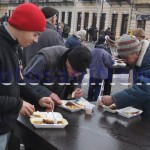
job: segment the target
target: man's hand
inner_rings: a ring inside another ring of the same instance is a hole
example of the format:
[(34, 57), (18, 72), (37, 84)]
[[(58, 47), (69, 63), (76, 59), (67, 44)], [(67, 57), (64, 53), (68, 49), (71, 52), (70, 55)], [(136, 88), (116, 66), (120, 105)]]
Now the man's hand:
[(44, 97), (39, 100), (39, 105), (42, 107), (46, 107), (47, 108), (46, 111), (48, 112), (54, 109), (54, 103), (50, 97)]
[(113, 97), (109, 96), (105, 95), (107, 96), (102, 96), (101, 100), (102, 104), (106, 105), (107, 106), (111, 105), (112, 104), (113, 104), (112, 98)]
[(62, 103), (59, 97), (57, 97), (59, 96), (54, 93), (53, 92), (50, 96), (50, 97), (55, 104), (55, 105), (59, 105), (62, 104)]
[(30, 103), (23, 101), (23, 103), (22, 107), (20, 111), (21, 114), (25, 116), (29, 116), (32, 115), (35, 110), (34, 105), (31, 105)]
[(76, 98), (77, 99), (82, 97), (83, 95), (83, 90), (80, 88), (76, 88), (74, 92), (72, 94), (72, 98)]

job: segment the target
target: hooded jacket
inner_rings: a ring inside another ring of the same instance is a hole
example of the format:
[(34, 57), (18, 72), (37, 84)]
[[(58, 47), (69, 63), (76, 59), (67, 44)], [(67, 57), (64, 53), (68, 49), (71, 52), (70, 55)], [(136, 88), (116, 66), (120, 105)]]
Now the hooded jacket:
[(90, 77), (98, 79), (107, 79), (108, 77), (108, 68), (111, 67), (113, 67), (111, 66), (115, 63), (114, 62), (110, 54), (106, 51), (104, 46), (102, 45), (97, 45), (96, 48), (95, 47), (92, 51), (92, 61), (90, 65)]
[(20, 110), (24, 101), (20, 100), (20, 95), (24, 98), (28, 100), (33, 100), (31, 101), (34, 105), (41, 97), (41, 96), (34, 92), (31, 87), (27, 85), (23, 86), (19, 86), (20, 81), (20, 77), (19, 60), (18, 54), (21, 49), (18, 45), (17, 41), (12, 38), (3, 25), (1, 25), (0, 28), (0, 135), (3, 134), (10, 132), (14, 127)]

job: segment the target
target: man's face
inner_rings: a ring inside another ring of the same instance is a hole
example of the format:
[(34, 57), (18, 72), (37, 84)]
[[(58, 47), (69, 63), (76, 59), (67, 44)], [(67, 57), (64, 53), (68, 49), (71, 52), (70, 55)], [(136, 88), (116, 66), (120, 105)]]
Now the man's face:
[(68, 60), (66, 62), (66, 68), (69, 76), (72, 77), (77, 77), (81, 75), (83, 73), (75, 71), (70, 64)]
[(128, 66), (134, 67), (135, 66), (139, 56), (138, 57), (138, 53), (134, 53), (132, 54), (131, 54), (123, 58), (124, 61), (127, 65)]
[(35, 42), (36, 44), (38, 42), (38, 38), (40, 34), (40, 32), (26, 31), (19, 31), (19, 32), (17, 36), (17, 40), (20, 46), (23, 47), (23, 48), (28, 46)]
[(54, 15), (51, 19), (51, 24), (54, 25), (56, 24), (57, 19), (57, 15)]

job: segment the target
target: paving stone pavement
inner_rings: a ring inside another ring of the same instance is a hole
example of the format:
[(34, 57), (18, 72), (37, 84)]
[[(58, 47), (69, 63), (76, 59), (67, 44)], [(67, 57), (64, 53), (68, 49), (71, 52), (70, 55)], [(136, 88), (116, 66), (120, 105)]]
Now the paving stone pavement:
[[(126, 74), (114, 74), (113, 77), (113, 82), (111, 91), (111, 95), (118, 92), (123, 90), (124, 89), (128, 88), (128, 76), (130, 75)], [(84, 98), (87, 98), (89, 83), (89, 70), (88, 73), (84, 76), (82, 84), (82, 88), (84, 92)]]

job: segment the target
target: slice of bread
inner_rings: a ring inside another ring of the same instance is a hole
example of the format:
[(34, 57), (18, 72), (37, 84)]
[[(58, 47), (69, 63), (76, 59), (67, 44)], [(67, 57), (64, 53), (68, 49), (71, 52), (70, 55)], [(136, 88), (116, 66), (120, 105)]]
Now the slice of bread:
[(47, 116), (41, 112), (37, 111), (33, 113), (32, 116), (32, 117), (39, 118), (45, 118)]

